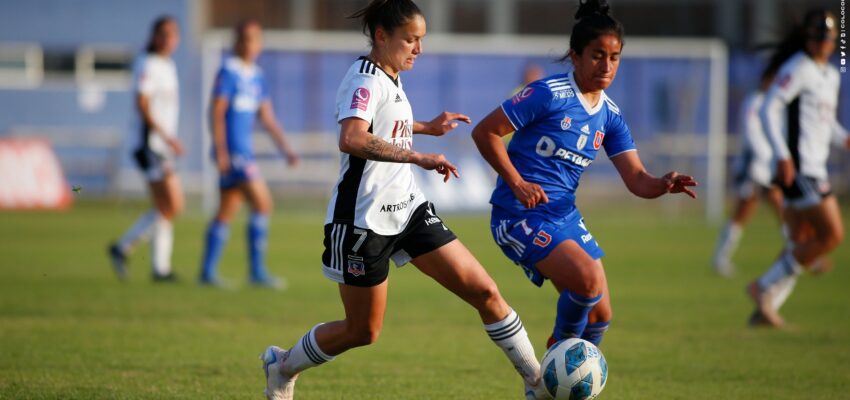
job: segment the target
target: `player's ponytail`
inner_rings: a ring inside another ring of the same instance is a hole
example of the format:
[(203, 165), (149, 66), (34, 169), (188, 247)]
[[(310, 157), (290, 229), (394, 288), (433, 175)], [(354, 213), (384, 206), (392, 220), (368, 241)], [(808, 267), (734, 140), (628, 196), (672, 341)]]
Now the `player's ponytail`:
[(795, 54), (800, 51), (805, 49), (807, 41), (812, 40), (821, 41), (826, 39), (830, 28), (827, 21), (831, 16), (830, 12), (825, 9), (812, 9), (805, 14), (802, 24), (795, 26), (776, 47), (774, 54), (771, 57), (762, 75), (764, 77), (770, 74), (776, 74), (783, 64)]
[(161, 37), (163, 34), (163, 30), (167, 24), (176, 21), (173, 17), (166, 15), (157, 18), (153, 23), (148, 41), (145, 49), (146, 53), (151, 54), (158, 52), (163, 43)]
[(372, 0), (367, 6), (351, 15), (348, 18), (361, 20), (363, 33), (368, 35), (374, 44), (376, 31), (379, 26), (390, 34), (393, 30), (405, 24), (417, 15), (423, 15), (421, 11), (415, 3), (411, 0)]
[[(622, 46), (624, 43), (624, 29), (621, 23), (609, 14), (610, 10), (607, 0), (579, 0), (579, 7), (575, 15), (576, 23), (573, 27), (570, 39), (570, 49), (580, 55), (588, 43), (605, 34), (612, 34), (617, 36)], [(569, 59), (568, 55), (562, 58), (562, 61)]]

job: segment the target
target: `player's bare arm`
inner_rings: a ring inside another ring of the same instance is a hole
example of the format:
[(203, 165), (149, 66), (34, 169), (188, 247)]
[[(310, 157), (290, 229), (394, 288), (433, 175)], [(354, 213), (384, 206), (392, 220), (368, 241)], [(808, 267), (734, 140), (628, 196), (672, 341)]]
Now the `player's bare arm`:
[(212, 123), (213, 137), (217, 166), (220, 173), (226, 173), (229, 169), (230, 162), (225, 133), (225, 117), (229, 103), (228, 99), (224, 97), (218, 97), (214, 100), (212, 112)]
[(548, 198), (543, 189), (539, 185), (525, 181), (510, 160), (504, 143), (501, 138), (513, 131), (513, 127), (501, 108), (497, 108), (487, 116), (473, 129), (472, 137), (482, 155), (513, 191), (519, 201), (527, 208), (535, 208), (539, 203), (548, 203)]
[(444, 183), (453, 175), (459, 179), (458, 169), (441, 154), (420, 153), (393, 145), (368, 132), (369, 123), (359, 118), (347, 118), (341, 122), (341, 130), (339, 146), (340, 151), (366, 159), (374, 161), (404, 163), (413, 163), (426, 170), (434, 170), (444, 176)]
[(636, 196), (649, 199), (656, 198), (668, 193), (684, 193), (693, 198), (697, 197), (695, 192), (689, 188), (699, 185), (692, 176), (682, 175), (674, 171), (668, 173), (661, 177), (656, 177), (647, 172), (636, 151), (629, 151), (615, 156), (611, 159), (628, 189), (632, 193)]
[(457, 127), (458, 125), (457, 120), (471, 125), (471, 119), (467, 116), (463, 114), (445, 111), (430, 121), (415, 121), (413, 125), (413, 132), (419, 134), (425, 134), (435, 136), (441, 136)]
[(166, 132), (156, 121), (153, 117), (150, 110), (150, 100), (149, 96), (140, 93), (137, 97), (137, 106), (140, 114), (144, 120), (145, 124), (150, 127), (153, 132), (158, 135), (169, 145), (176, 155), (182, 155), (184, 151), (182, 144), (176, 137), (172, 136), (173, 132)]
[(274, 114), (271, 101), (266, 100), (261, 103), (259, 111), (259, 118), (274, 141), (279, 150), (286, 158), (288, 165), (293, 166), (297, 166), (300, 160), (299, 156), (294, 150), (288, 140), (283, 129)]

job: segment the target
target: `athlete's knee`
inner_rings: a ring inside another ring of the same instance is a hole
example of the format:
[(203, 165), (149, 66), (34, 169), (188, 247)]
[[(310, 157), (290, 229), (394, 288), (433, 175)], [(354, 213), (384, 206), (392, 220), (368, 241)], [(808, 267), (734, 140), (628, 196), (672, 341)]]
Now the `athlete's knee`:
[(355, 324), (349, 323), (346, 332), (351, 346), (354, 347), (366, 346), (374, 343), (378, 340), (381, 330), (381, 324), (363, 323), (357, 323)]
[(596, 262), (580, 266), (579, 271), (579, 278), (573, 285), (575, 289), (570, 289), (577, 294), (587, 297), (595, 297), (602, 293), (605, 282), (604, 271)]

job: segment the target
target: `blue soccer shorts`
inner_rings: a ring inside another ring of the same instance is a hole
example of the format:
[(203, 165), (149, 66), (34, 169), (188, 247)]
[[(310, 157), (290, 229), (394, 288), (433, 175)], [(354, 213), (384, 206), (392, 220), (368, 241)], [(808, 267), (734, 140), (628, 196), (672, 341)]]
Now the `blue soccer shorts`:
[(562, 218), (555, 218), (529, 213), (518, 216), (498, 207), (494, 207), (491, 216), (491, 231), (496, 242), (506, 256), (523, 269), (528, 279), (537, 286), (541, 286), (546, 279), (536, 267), (537, 263), (547, 257), (553, 249), (566, 240), (573, 240), (589, 255), (594, 259), (600, 259), (604, 253), (591, 233), (587, 230), (582, 217), (577, 209)]
[(219, 179), (219, 187), (222, 189), (229, 189), (237, 187), (247, 182), (260, 178), (261, 176), (259, 168), (255, 161), (241, 156), (231, 156), (231, 163), (230, 168), (226, 173), (221, 175)]

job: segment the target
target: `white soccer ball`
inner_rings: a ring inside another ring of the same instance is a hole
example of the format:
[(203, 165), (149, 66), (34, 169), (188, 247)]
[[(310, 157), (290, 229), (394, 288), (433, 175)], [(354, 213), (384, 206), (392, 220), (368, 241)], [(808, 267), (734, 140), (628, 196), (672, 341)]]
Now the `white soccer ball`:
[(544, 385), (555, 400), (586, 400), (595, 399), (603, 389), (607, 380), (608, 370), (606, 361), (600, 350), (590, 342), (576, 338), (560, 340), (547, 350), (541, 363)]

